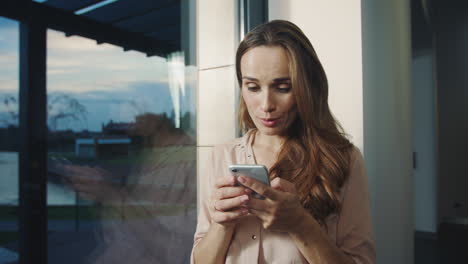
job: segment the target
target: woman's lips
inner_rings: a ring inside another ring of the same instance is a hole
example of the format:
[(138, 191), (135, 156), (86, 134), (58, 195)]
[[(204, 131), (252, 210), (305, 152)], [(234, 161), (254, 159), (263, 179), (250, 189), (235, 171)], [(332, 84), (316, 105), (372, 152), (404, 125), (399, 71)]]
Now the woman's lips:
[(266, 119), (260, 118), (261, 121), (263, 125), (268, 127), (272, 127), (276, 126), (279, 121), (279, 118), (270, 118)]

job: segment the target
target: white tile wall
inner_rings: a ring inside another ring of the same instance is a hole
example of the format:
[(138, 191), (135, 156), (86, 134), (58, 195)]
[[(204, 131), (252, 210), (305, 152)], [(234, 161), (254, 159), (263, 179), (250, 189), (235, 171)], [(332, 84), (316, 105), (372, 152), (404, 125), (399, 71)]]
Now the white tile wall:
[(199, 146), (211, 146), (232, 140), (235, 136), (236, 112), (235, 114), (236, 90), (235, 70), (233, 65), (227, 67), (217, 68), (203, 71), (199, 71), (198, 100), (197, 127), (197, 141)]
[(197, 34), (198, 66), (200, 70), (234, 64), (234, 60), (236, 45), (235, 41), (236, 23), (236, 9), (237, 0), (198, 0), (197, 19)]
[(197, 188), (198, 192), (197, 199), (199, 204), (200, 187), (198, 182), (204, 181), (209, 165), (212, 146), (232, 140), (235, 136), (236, 122), (237, 122), (235, 110), (237, 100), (235, 70), (235, 51), (237, 47), (236, 39), (237, 29), (237, 0), (197, 0), (197, 28), (196, 32), (197, 38), (198, 84), (197, 107)]

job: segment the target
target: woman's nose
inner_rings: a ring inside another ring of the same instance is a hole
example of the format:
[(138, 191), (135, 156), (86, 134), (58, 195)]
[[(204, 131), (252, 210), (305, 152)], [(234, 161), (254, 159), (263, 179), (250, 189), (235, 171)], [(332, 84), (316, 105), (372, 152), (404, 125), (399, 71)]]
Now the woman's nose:
[(274, 99), (271, 93), (267, 91), (268, 92), (264, 92), (263, 95), (262, 101), (261, 110), (265, 112), (270, 112), (274, 111), (276, 106), (275, 105)]

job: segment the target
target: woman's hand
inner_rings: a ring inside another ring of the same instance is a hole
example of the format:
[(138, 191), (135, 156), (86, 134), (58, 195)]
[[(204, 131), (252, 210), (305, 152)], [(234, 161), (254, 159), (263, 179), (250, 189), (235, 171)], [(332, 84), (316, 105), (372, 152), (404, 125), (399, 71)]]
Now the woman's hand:
[(233, 176), (217, 177), (213, 190), (211, 200), (212, 220), (226, 227), (234, 225), (239, 218), (248, 215), (248, 211), (245, 207), (246, 203), (250, 200), (249, 194), (251, 194), (251, 191), (241, 186), (236, 186), (236, 178)]
[(242, 185), (252, 190), (265, 197), (265, 200), (257, 199), (253, 199), (249, 200), (246, 206), (252, 214), (257, 216), (262, 222), (263, 228), (283, 232), (290, 232), (295, 231), (294, 228), (299, 226), (302, 220), (307, 213), (301, 204), (294, 185), (290, 182), (280, 178), (276, 178), (271, 181), (271, 187), (268, 186), (260, 182), (248, 177), (240, 176), (238, 179)]
[(81, 198), (101, 203), (106, 203), (121, 202), (122, 199), (119, 187), (114, 183), (112, 181), (112, 175), (107, 171), (99, 167), (95, 167), (72, 165), (62, 165), (65, 175), (64, 182), (77, 192)]

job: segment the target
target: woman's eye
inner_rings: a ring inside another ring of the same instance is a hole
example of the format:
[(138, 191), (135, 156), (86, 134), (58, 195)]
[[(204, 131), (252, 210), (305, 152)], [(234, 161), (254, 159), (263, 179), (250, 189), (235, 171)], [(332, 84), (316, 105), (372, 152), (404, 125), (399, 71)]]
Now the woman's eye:
[(289, 87), (278, 87), (277, 90), (282, 93), (287, 93), (292, 89)]
[(250, 91), (257, 91), (260, 89), (256, 86), (247, 86), (247, 89)]

